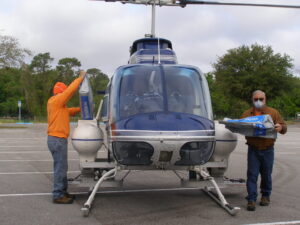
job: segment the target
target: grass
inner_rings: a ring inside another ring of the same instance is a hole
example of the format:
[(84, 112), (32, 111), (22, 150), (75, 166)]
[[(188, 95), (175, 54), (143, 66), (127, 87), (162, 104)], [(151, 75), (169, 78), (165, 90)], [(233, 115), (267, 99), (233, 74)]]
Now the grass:
[[(14, 129), (27, 128), (27, 126), (19, 124), (20, 125), (16, 125), (16, 123), (21, 122), (17, 119), (11, 118), (0, 118), (0, 129)], [(23, 122), (25, 121), (20, 121)]]
[(15, 123), (19, 121), (15, 119), (7, 119), (1, 118), (0, 120), (0, 124), (3, 123)]
[[(40, 123), (47, 123), (47, 117), (41, 117), (43, 116), (39, 117), (21, 119), (21, 121), (17, 120), (19, 119), (15, 117), (5, 118), (0, 118), (0, 124), (5, 123), (5, 124), (14, 123), (23, 122), (27, 123), (25, 122)], [(70, 117), (70, 122), (76, 122), (80, 119), (82, 118), (80, 116), (76, 116), (74, 117)]]
[(28, 128), (25, 126), (14, 126), (0, 125), (0, 129), (19, 129)]

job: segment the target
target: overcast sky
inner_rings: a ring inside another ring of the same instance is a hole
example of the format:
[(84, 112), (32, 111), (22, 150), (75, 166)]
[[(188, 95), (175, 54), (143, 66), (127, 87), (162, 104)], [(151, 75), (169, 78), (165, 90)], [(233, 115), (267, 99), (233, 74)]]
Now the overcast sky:
[[(108, 75), (112, 75), (113, 71), (119, 66), (127, 63), (129, 56), (129, 48), (133, 41), (142, 37), (151, 30), (151, 7), (147, 6), (100, 2), (84, 0), (0, 0), (0, 34), (14, 36), (18, 39), (22, 47), (32, 50), (34, 54), (49, 52), (56, 61), (65, 57), (75, 57), (81, 61), (83, 69), (98, 68)], [(212, 70), (212, 63), (216, 62), (217, 58), (225, 54), (227, 50), (244, 45), (250, 45), (256, 43), (271, 46), (276, 53), (287, 54), (293, 58), (295, 75), (300, 76), (300, 9), (283, 9), (248, 7), (209, 6), (199, 6), (191, 5), (184, 8), (176, 7), (157, 7), (156, 32), (159, 36), (171, 40), (180, 63), (198, 66), (204, 73)], [(300, 5), (300, 0), (260, 0), (259, 2), (271, 3), (293, 4)], [(246, 2), (256, 2), (251, 0)]]

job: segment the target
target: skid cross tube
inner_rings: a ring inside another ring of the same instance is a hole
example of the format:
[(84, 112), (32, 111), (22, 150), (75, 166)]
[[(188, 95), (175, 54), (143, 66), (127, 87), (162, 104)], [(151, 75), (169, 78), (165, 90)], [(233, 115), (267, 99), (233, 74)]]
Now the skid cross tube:
[(88, 199), (84, 205), (81, 209), (81, 212), (82, 210), (84, 216), (88, 216), (89, 212), (91, 208), (92, 203), (98, 190), (98, 189), (103, 182), (111, 176), (117, 172), (117, 168), (115, 168), (110, 170), (101, 177), (96, 184), (93, 189), (93, 190)]

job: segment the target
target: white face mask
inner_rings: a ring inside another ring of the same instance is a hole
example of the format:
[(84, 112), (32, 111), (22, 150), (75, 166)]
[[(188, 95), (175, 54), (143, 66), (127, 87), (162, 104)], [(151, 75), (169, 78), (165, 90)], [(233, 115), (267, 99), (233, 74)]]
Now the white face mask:
[(258, 100), (253, 102), (255, 108), (259, 109), (263, 108), (264, 104), (263, 101)]

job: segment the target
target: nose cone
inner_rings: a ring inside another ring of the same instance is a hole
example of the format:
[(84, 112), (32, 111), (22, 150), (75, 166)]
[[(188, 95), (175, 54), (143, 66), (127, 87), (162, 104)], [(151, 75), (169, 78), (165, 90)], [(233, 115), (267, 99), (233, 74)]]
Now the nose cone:
[[(113, 144), (113, 151), (119, 163), (127, 165), (161, 165), (161, 162), (171, 162), (172, 165), (178, 166), (201, 165), (207, 162), (210, 158), (214, 149), (214, 122), (206, 118), (190, 114), (169, 112), (155, 112), (153, 113), (138, 114), (119, 121), (114, 124), (115, 136)], [(161, 134), (167, 141), (161, 142)], [(135, 139), (137, 135), (140, 139)], [(120, 136), (120, 142), (117, 136)], [(125, 141), (121, 138), (127, 138)]]

